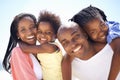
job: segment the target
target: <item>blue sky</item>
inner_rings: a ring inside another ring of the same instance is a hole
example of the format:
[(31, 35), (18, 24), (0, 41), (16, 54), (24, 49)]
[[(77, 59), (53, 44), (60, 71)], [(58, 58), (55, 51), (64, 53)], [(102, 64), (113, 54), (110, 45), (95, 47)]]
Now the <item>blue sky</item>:
[(61, 19), (63, 23), (69, 19), (76, 13), (82, 9), (90, 5), (96, 6), (97, 7), (101, 9), (106, 13), (108, 21), (109, 20), (116, 21), (120, 22), (120, 10), (119, 8), (120, 0), (0, 0), (0, 29), (1, 27), (0, 31), (0, 35), (1, 39), (0, 40), (0, 63), (3, 60), (4, 54), (7, 47), (8, 42), (10, 33), (10, 25), (15, 15), (16, 15), (23, 12), (30, 13), (34, 14), (37, 18), (38, 16), (40, 11), (43, 10), (47, 10), (52, 12), (60, 16)]

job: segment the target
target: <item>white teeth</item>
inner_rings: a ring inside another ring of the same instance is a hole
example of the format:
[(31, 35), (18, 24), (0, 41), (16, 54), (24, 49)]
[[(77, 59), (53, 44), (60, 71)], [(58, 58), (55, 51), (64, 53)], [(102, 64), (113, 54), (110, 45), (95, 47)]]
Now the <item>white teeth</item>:
[(41, 40), (47, 40), (45, 38), (41, 38)]
[(75, 52), (76, 52), (82, 47), (81, 46), (77, 47), (77, 48), (72, 51)]
[(28, 36), (30, 37), (26, 37), (29, 39), (34, 38), (34, 36)]
[(104, 36), (100, 38), (104, 39), (106, 37)]

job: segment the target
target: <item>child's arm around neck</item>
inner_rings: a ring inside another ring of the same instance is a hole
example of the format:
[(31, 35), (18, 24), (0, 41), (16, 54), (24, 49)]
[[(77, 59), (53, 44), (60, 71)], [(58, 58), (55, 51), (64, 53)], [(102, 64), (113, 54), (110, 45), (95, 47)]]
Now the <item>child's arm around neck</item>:
[(31, 45), (26, 43), (20, 42), (19, 41), (19, 45), (23, 52), (27, 53), (31, 53), (35, 54), (40, 53), (52, 53), (59, 49), (56, 45), (48, 43), (43, 44), (39, 45)]

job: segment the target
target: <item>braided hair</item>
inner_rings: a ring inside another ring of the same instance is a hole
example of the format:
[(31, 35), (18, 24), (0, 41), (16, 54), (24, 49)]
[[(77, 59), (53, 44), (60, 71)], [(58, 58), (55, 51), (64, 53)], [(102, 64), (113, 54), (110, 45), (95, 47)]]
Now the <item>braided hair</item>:
[(72, 19), (70, 19), (70, 20), (75, 22), (81, 26), (82, 27), (84, 27), (86, 24), (87, 23), (92, 20), (96, 18), (97, 17), (99, 16), (97, 15), (101, 16), (104, 21), (107, 21), (107, 17), (103, 11), (96, 7), (94, 7), (90, 5), (89, 7), (85, 8), (72, 17)]

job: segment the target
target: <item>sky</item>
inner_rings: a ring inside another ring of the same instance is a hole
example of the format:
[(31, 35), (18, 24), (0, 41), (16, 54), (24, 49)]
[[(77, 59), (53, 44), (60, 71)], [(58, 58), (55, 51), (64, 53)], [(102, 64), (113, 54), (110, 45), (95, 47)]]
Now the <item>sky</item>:
[[(10, 33), (10, 27), (11, 23), (15, 16), (19, 14), (19, 13), (23, 13), (23, 12), (27, 13), (31, 13), (35, 15), (36, 17), (37, 18), (40, 12), (40, 11), (45, 10), (51, 11), (51, 12), (56, 14), (56, 15), (60, 16), (62, 23), (66, 22), (69, 19), (75, 14), (81, 10), (82, 9), (90, 5), (92, 5), (99, 8), (103, 10), (107, 16), (107, 19), (110, 21), (115, 21), (120, 22), (120, 10), (119, 8), (120, 0), (0, 0), (0, 31), (0, 38), (1, 36), (0, 43), (0, 72), (0, 76), (2, 72), (3, 73), (3, 70), (1, 66), (2, 61), (5, 54), (6, 49), (8, 44)], [(7, 78), (0, 77), (0, 80), (1, 80), (1, 78), (5, 80), (11, 80)], [(4, 75), (5, 73), (4, 71), (4, 74), (1, 75)]]

